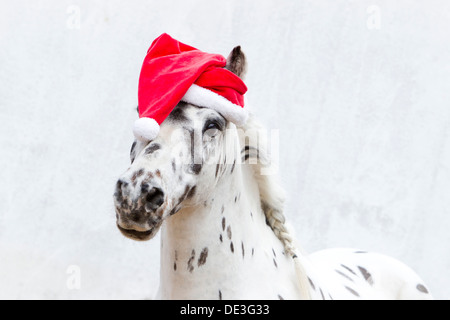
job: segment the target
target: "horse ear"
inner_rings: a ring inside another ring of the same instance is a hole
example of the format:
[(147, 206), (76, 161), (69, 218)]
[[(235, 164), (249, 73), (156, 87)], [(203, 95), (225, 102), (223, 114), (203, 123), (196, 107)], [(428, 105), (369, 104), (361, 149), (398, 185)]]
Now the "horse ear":
[(244, 79), (245, 74), (247, 70), (247, 67), (246, 58), (240, 46), (237, 46), (232, 50), (227, 59), (227, 62), (225, 68), (230, 71), (232, 72), (242, 79)]

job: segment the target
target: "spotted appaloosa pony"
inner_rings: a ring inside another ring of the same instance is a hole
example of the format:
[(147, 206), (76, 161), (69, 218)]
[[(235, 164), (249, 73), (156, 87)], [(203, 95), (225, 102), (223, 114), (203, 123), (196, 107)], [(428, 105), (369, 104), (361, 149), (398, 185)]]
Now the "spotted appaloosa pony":
[[(332, 249), (306, 255), (297, 250), (286, 226), (283, 211), (283, 192), (272, 175), (263, 173), (270, 165), (269, 156), (260, 127), (252, 116), (244, 127), (238, 128), (215, 111), (180, 102), (161, 126), (158, 137), (148, 143), (134, 142), (131, 151), (131, 165), (117, 182), (114, 197), (118, 228), (126, 236), (135, 240), (150, 240), (161, 229), (161, 257), (159, 299), (431, 299), (430, 294), (420, 278), (410, 269), (394, 259), (374, 253), (348, 249)], [(242, 77), (245, 67), (245, 58), (238, 46), (228, 57), (227, 68)]]

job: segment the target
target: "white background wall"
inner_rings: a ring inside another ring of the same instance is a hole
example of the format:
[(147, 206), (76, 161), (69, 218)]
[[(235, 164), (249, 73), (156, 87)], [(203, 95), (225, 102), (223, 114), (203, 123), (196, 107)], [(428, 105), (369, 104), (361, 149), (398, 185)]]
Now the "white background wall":
[[(226, 55), (239, 43), (249, 57), (248, 97), (251, 108), (269, 128), (280, 130), (281, 142), (280, 173), (289, 196), (286, 213), (303, 247), (309, 251), (330, 247), (354, 247), (386, 253), (406, 262), (422, 276), (437, 299), (450, 299), (450, 232), (450, 3), (445, 0), (412, 1), (288, 0), (260, 1), (238, 0), (229, 1), (71, 0), (14, 1), (0, 0), (0, 298), (88, 299), (150, 298), (157, 286), (159, 270), (159, 240), (139, 243), (126, 239), (116, 230), (112, 196), (115, 180), (129, 165), (128, 153), (132, 142), (131, 126), (136, 116), (137, 84), (141, 63), (152, 40), (163, 32), (202, 50)], [(81, 272), (80, 289), (73, 289), (70, 272)]]

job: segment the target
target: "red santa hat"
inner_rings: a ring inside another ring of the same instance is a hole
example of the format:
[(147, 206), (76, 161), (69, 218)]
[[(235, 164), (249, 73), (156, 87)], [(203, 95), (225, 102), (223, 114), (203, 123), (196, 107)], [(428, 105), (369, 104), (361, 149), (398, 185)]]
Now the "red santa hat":
[(133, 133), (138, 140), (145, 141), (153, 140), (158, 135), (159, 127), (179, 102), (184, 101), (193, 105), (212, 109), (220, 113), (223, 117), (237, 125), (241, 125), (246, 122), (248, 114), (244, 108), (244, 95), (247, 90), (246, 86), (240, 78), (225, 68), (226, 60), (222, 55), (207, 53), (182, 43), (174, 39), (167, 34), (163, 34), (154, 40), (148, 51), (143, 63), (140, 75), (138, 88), (139, 118), (134, 124)]

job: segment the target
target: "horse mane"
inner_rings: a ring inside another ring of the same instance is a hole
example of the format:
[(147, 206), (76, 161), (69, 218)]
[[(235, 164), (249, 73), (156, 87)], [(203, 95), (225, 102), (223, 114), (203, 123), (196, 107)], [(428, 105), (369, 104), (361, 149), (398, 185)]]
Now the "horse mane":
[(295, 240), (288, 228), (286, 224), (286, 219), (284, 213), (284, 206), (286, 197), (285, 192), (280, 183), (277, 175), (270, 172), (269, 168), (278, 165), (273, 163), (267, 141), (267, 129), (250, 113), (249, 117), (245, 125), (240, 126), (238, 131), (240, 136), (241, 146), (244, 153), (244, 163), (250, 163), (253, 170), (253, 174), (258, 186), (260, 194), (261, 207), (264, 213), (267, 224), (282, 243), (286, 254), (293, 258), (298, 281), (303, 298), (310, 299), (310, 295), (308, 287), (308, 280), (303, 266), (299, 260), (304, 256), (295, 244)]
[(239, 127), (241, 146), (244, 153), (242, 161), (246, 164), (251, 164), (252, 171), (259, 188), (260, 196), (261, 206), (266, 218), (266, 222), (271, 228), (283, 244), (287, 253), (291, 256), (295, 254), (294, 252), (293, 239), (286, 228), (285, 224), (286, 220), (284, 214), (285, 192), (280, 183), (276, 174), (263, 174), (264, 170), (270, 166), (275, 164), (271, 162), (271, 156), (268, 149), (266, 129), (256, 119), (251, 113), (245, 125)]

